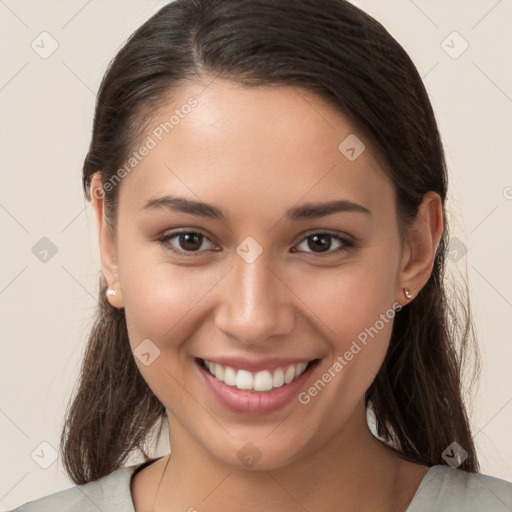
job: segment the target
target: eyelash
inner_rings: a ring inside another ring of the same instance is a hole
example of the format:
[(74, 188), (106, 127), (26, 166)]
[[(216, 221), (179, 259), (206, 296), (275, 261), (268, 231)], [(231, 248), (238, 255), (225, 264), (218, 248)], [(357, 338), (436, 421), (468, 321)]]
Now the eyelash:
[[(347, 252), (356, 245), (350, 240), (332, 232), (326, 231), (316, 231), (318, 232), (313, 232), (307, 235), (300, 240), (299, 244), (311, 237), (315, 235), (327, 235), (342, 243), (342, 244), (339, 248), (322, 253), (307, 252), (307, 254), (312, 254), (319, 257), (326, 257)], [(168, 242), (174, 238), (184, 234), (196, 234), (200, 235), (205, 239), (211, 242), (207, 236), (197, 231), (189, 231), (184, 230), (180, 231), (175, 231), (157, 239), (158, 242), (166, 249), (180, 255), (185, 255), (188, 257), (200, 257), (204, 251), (183, 251), (185, 250), (178, 251), (172, 248)]]

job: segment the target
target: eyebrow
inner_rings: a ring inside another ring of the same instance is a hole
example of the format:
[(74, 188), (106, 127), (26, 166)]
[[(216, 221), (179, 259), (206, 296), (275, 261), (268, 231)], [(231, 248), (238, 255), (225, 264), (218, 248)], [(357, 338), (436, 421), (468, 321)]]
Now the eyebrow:
[[(205, 203), (178, 197), (174, 197), (167, 195), (149, 200), (142, 208), (142, 210), (166, 209), (175, 212), (179, 212), (204, 217), (217, 219), (227, 221), (229, 215), (216, 206)], [(306, 203), (288, 210), (285, 215), (286, 220), (293, 221), (319, 218), (337, 213), (348, 212), (362, 213), (371, 217), (371, 211), (365, 207), (357, 203), (345, 199), (319, 203)]]

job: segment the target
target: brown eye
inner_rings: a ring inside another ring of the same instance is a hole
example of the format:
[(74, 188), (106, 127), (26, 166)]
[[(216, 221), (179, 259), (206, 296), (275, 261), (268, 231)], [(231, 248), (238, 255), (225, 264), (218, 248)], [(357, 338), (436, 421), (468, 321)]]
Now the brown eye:
[(178, 243), (181, 248), (188, 251), (194, 251), (200, 249), (203, 236), (198, 233), (182, 233), (178, 235)]
[(196, 253), (200, 254), (205, 251), (200, 250), (206, 240), (213, 246), (207, 237), (201, 233), (190, 231), (180, 231), (171, 233), (162, 237), (158, 240), (164, 247), (178, 254), (185, 254), (196, 255)]
[[(304, 252), (308, 252), (316, 254), (320, 256), (337, 254), (346, 251), (354, 245), (351, 241), (336, 234), (325, 232), (316, 232), (305, 237), (298, 247), (302, 244), (306, 243), (307, 250)], [(334, 240), (340, 245), (331, 250)]]

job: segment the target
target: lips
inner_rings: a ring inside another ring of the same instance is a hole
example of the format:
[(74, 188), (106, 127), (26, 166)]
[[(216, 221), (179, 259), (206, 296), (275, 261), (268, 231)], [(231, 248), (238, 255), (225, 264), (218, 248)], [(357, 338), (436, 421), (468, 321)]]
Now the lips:
[[(255, 361), (215, 358), (203, 359), (195, 358), (196, 365), (209, 391), (221, 406), (233, 412), (248, 414), (265, 414), (279, 410), (297, 398), (300, 391), (320, 363), (320, 359), (279, 359)], [(289, 383), (285, 383), (284, 379), (287, 371)], [(225, 365), (218, 361), (228, 362), (233, 366)], [(283, 373), (283, 383), (281, 384), (281, 372)], [(222, 380), (216, 376), (218, 371)], [(269, 387), (271, 377), (273, 386)], [(274, 379), (276, 379), (276, 386), (274, 386)], [(249, 371), (248, 367), (254, 369)], [(236, 360), (240, 365), (235, 364)]]

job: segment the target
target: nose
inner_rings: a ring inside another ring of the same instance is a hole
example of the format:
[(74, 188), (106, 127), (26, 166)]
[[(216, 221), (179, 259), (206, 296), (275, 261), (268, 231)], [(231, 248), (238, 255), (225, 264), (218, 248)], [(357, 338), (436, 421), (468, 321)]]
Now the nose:
[(269, 341), (274, 342), (276, 337), (283, 337), (292, 331), (295, 321), (293, 301), (293, 293), (287, 285), (283, 276), (277, 271), (270, 267), (264, 251), (255, 261), (249, 263), (236, 256), (234, 266), (226, 277), (226, 281), (221, 290), (222, 294), (219, 305), (216, 310), (215, 321), (217, 328), (231, 338), (241, 343), (252, 345), (261, 345)]

